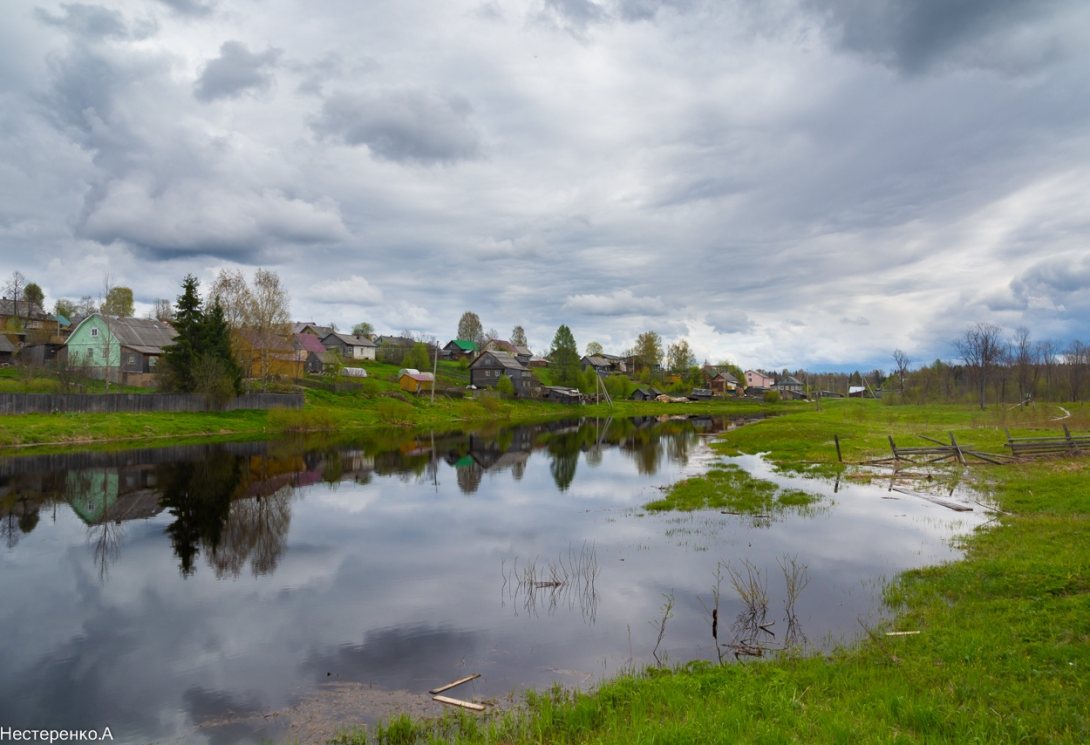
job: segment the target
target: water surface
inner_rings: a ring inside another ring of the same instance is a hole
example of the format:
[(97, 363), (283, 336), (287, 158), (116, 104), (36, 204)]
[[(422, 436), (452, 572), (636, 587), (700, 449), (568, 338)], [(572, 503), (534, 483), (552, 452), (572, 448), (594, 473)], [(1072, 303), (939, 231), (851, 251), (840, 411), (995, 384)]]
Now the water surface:
[[(0, 724), (20, 728), (111, 728), (117, 742), (243, 742), (297, 734), (276, 711), (347, 684), (415, 694), (470, 672), (482, 677), (453, 693), (466, 697), (498, 697), (530, 687), (590, 685), (629, 666), (734, 655), (711, 637), (712, 589), (720, 572), (719, 641), (821, 647), (856, 638), (881, 617), (882, 584), (904, 569), (954, 558), (949, 538), (981, 522), (981, 513), (960, 513), (879, 487), (841, 486), (777, 476), (757, 457), (730, 459), (765, 478), (824, 494), (817, 508), (757, 517), (717, 512), (648, 515), (640, 508), (674, 480), (703, 471), (714, 458), (705, 438), (731, 423), (706, 418), (660, 422), (649, 418), (553, 424), (476, 433), (389, 435), (357, 442), (284, 441), (0, 460), (2, 639)], [(769, 598), (760, 631), (746, 626), (747, 608), (730, 583), (727, 568), (760, 580)], [(791, 598), (782, 566), (805, 567), (805, 586)], [(364, 722), (383, 712), (361, 704), (334, 716)], [(661, 643), (654, 648), (667, 599), (673, 606)]]

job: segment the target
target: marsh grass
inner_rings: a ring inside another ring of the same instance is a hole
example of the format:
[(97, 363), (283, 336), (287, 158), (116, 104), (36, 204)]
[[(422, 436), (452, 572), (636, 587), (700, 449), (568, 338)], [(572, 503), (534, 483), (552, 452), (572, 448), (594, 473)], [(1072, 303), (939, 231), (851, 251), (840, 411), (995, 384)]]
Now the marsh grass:
[(704, 474), (677, 482), (668, 489), (662, 499), (651, 501), (644, 508), (652, 512), (660, 512), (672, 510), (689, 511), (704, 509), (719, 509), (739, 514), (768, 517), (790, 510), (799, 510), (813, 505), (821, 499), (816, 495), (794, 489), (784, 489), (771, 482), (755, 478), (738, 465), (727, 463), (716, 463)]

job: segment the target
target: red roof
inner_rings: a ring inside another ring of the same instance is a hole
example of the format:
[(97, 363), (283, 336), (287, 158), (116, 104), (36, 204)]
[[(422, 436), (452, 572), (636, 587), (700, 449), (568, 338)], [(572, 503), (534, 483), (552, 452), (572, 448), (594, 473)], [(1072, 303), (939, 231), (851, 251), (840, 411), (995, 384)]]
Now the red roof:
[(308, 333), (299, 333), (293, 335), (300, 349), (317, 354), (321, 354), (326, 351), (321, 342), (316, 336)]

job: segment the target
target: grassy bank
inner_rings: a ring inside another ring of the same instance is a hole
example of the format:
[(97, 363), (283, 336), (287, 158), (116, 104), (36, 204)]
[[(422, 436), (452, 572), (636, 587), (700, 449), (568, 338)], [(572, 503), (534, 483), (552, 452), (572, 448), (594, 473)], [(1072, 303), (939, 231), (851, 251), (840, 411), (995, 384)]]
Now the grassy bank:
[(304, 408), (218, 412), (66, 414), (33, 414), (0, 416), (0, 449), (81, 445), (103, 443), (130, 444), (205, 438), (272, 437), (288, 432), (347, 431), (392, 427), (445, 430), (494, 424), (515, 424), (584, 416), (610, 417), (710, 415), (735, 416), (763, 415), (774, 409), (753, 402), (709, 401), (678, 404), (618, 402), (612, 407), (605, 404), (576, 406), (538, 401), (504, 400), (489, 394), (475, 398), (451, 398), (438, 394), (433, 403), (428, 396), (413, 396), (390, 389), (388, 383), (345, 392), (307, 390)]
[[(385, 742), (427, 742), (431, 738), (454, 742), (523, 743), (881, 742), (1078, 743), (1090, 741), (1090, 519), (1090, 459), (1085, 456), (975, 469), (974, 474), (1002, 510), (992, 527), (965, 538), (963, 561), (906, 573), (887, 590), (888, 603), (899, 613), (893, 626), (919, 634), (891, 637), (874, 628), (859, 645), (832, 653), (717, 666), (705, 663), (618, 678), (590, 694), (558, 692), (531, 697), (526, 711), (483, 721), (462, 716), (422, 724), (399, 718), (380, 733)], [(1000, 452), (1005, 426), (1020, 434), (1056, 433), (1055, 408), (979, 411), (954, 407), (890, 407), (871, 402), (839, 402), (770, 419), (732, 432), (720, 444), (724, 452), (766, 452), (784, 470), (830, 472), (838, 469), (832, 436), (839, 435), (846, 460), (860, 461), (888, 453), (887, 435), (908, 439), (918, 434), (939, 435), (952, 430), (961, 442)], [(1087, 407), (1071, 408), (1071, 428), (1086, 430)], [(364, 742), (363, 734), (346, 735), (341, 742)]]

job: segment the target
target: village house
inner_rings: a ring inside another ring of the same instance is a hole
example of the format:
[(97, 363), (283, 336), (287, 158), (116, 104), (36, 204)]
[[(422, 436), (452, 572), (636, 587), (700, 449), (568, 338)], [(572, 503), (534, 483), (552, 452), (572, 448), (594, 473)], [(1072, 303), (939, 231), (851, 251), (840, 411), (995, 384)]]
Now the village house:
[(333, 332), (321, 339), (321, 344), (327, 349), (340, 354), (344, 360), (376, 360), (376, 344), (368, 338), (363, 336), (357, 336)]
[(252, 329), (243, 329), (238, 333), (242, 343), (240, 352), (242, 359), (238, 360), (246, 378), (301, 378), (304, 374), (308, 353), (297, 347), (294, 337), (277, 333), (262, 333)]
[(471, 340), (457, 339), (453, 339), (442, 348), (443, 355), (446, 359), (459, 360), (470, 359), (477, 353), (478, 349), (477, 343)]
[(629, 397), (630, 400), (639, 401), (655, 401), (662, 392), (650, 385), (636, 385), (636, 388)]
[(774, 378), (759, 371), (752, 370), (748, 370), (744, 372), (746, 388), (753, 388), (770, 389), (774, 386), (776, 382)]
[(628, 366), (625, 358), (613, 355), (602, 353), (585, 356), (580, 359), (581, 369), (585, 370), (589, 367), (593, 368), (600, 376), (604, 377), (613, 374), (623, 374), (628, 372)]
[(172, 343), (175, 333), (173, 327), (156, 319), (116, 318), (93, 313), (82, 320), (71, 333), (65, 343), (68, 365), (85, 367), (92, 375), (131, 385), (142, 386), (154, 385), (154, 376), (164, 348)]
[(327, 349), (315, 335), (308, 333), (298, 333), (293, 335), (294, 344), (297, 352), (304, 356), (303, 364), (305, 372), (312, 374), (320, 374), (335, 366), (339, 361), (336, 357), (337, 353)]
[(788, 375), (777, 381), (773, 388), (781, 393), (785, 398), (801, 398), (805, 397), (803, 383), (792, 376)]
[(739, 381), (729, 372), (719, 367), (710, 365), (704, 365), (702, 369), (705, 379), (706, 387), (713, 391), (715, 395), (722, 396), (735, 393), (739, 386)]
[(530, 370), (509, 353), (500, 351), (485, 351), (472, 361), (469, 366), (471, 385), (481, 388), (489, 387), (494, 388), (499, 381), (500, 377), (505, 375), (511, 379), (517, 396), (522, 397), (528, 395), (532, 384), (532, 378)]
[(0, 301), (0, 331), (13, 345), (16, 350), (26, 344), (42, 344), (59, 336), (59, 324), (56, 317), (47, 313), (37, 304), (23, 300), (15, 301), (3, 297)]

